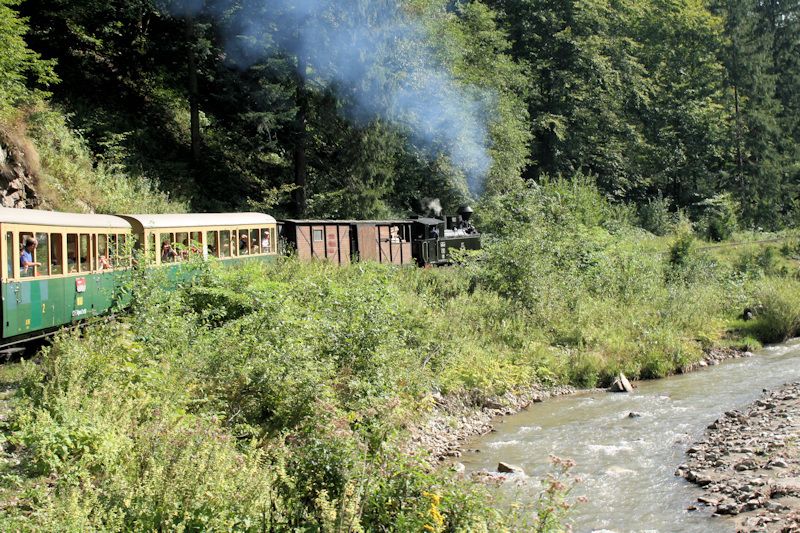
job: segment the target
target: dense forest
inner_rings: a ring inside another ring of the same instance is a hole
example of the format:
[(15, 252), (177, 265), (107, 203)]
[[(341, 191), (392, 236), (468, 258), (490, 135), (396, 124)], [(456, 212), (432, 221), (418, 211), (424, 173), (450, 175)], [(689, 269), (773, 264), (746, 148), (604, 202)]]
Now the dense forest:
[(659, 232), (652, 212), (682, 210), (698, 222), (709, 212), (729, 211), (745, 227), (774, 229), (797, 223), (800, 174), (800, 21), (797, 2), (662, 0), (613, 1), (603, 0), (374, 1), (310, 0), (305, 2), (236, 0), (1, 1), (0, 5), (1, 119), (6, 130), (35, 119), (42, 106), (65, 117), (65, 123), (92, 154), (93, 162), (148, 183), (195, 210), (262, 208), (280, 214), (321, 217), (373, 217), (420, 212), (424, 199), (440, 197), (447, 209), (487, 192), (504, 192), (525, 180), (536, 184), (549, 177), (589, 175), (611, 202), (636, 204), (644, 227)]

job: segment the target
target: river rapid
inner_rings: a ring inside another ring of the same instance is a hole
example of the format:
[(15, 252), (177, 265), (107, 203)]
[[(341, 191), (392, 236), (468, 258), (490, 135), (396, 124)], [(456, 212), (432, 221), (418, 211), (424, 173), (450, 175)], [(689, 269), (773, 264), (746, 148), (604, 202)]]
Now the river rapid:
[[(575, 460), (577, 465), (572, 472), (583, 479), (573, 492), (573, 498), (584, 494), (589, 501), (575, 506), (570, 516), (575, 531), (730, 532), (735, 527), (730, 519), (711, 516), (707, 510), (688, 510), (702, 491), (674, 474), (677, 467), (686, 460), (685, 450), (701, 437), (707, 426), (728, 410), (742, 407), (758, 398), (761, 392), (800, 379), (800, 340), (761, 349), (754, 357), (730, 360), (696, 372), (660, 380), (640, 382), (633, 394), (587, 392), (551, 399), (495, 423), (496, 432), (466, 443), (461, 460), (468, 473), (481, 470), (495, 471), (500, 460), (523, 468), (528, 477), (509, 480), (498, 487), (503, 500), (528, 503), (537, 498), (542, 485), (537, 481), (552, 470), (548, 458), (550, 454)], [(631, 411), (642, 416), (629, 417)]]

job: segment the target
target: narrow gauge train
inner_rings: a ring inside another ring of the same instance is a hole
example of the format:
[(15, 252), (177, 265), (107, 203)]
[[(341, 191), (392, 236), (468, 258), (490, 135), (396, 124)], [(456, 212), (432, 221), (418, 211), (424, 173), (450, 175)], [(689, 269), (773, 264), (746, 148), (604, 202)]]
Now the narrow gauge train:
[(389, 221), (311, 221), (287, 220), (280, 224), (271, 216), (259, 213), (172, 214), (150, 215), (106, 215), (63, 213), (0, 207), (0, 261), (7, 266), (2, 273), (2, 335), (0, 339), (0, 352), (11, 353), (17, 345), (110, 312), (114, 303), (112, 299), (122, 273), (133, 265), (132, 248), (149, 257), (156, 266), (177, 262), (193, 253), (216, 257), (225, 262), (248, 260), (273, 261), (278, 254), (279, 229), (295, 247), (301, 259), (322, 258), (346, 264), (354, 258), (401, 264), (413, 262), (422, 265), (447, 263), (452, 248), (475, 249), (480, 248), (480, 237), (469, 222), (470, 208), (462, 208), (460, 214), (443, 220), (429, 218)]

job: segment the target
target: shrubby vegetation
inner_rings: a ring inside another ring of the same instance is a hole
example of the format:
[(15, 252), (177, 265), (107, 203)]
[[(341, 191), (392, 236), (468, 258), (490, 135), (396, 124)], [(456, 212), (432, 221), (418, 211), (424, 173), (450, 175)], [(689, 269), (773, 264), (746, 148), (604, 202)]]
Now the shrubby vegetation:
[[(725, 251), (731, 256), (716, 256), (687, 228), (663, 238), (659, 251), (648, 249), (652, 241), (629, 223), (636, 215), (610, 205), (587, 179), (518, 188), (494, 199), (482, 222), (496, 232), (482, 253), (448, 269), (395, 268), (363, 262), (344, 268), (323, 263), (303, 264), (290, 257), (270, 266), (253, 263), (226, 269), (215, 263), (187, 263), (180, 288), (168, 291), (163, 271), (139, 270), (126, 286), (134, 302), (129, 314), (117, 322), (89, 328), (83, 336), (63, 334), (32, 363), (26, 363), (7, 440), (22, 461), (19, 468), (2, 471), (4, 499), (16, 498), (0, 522), (1, 529), (204, 529), (337, 531), (348, 530), (457, 531), (508, 528), (486, 494), (430, 467), (424, 457), (402, 452), (406, 425), (422, 421), (433, 405), (431, 392), (461, 396), (475, 401), (538, 384), (604, 385), (619, 370), (635, 378), (661, 377), (696, 362), (713, 345), (751, 346), (797, 333), (800, 316), (795, 287), (797, 269), (791, 240), (768, 261), (747, 259), (752, 251)], [(517, 518), (549, 530), (562, 519), (543, 507)], [(746, 305), (758, 310), (752, 323), (737, 319)]]
[(18, 131), (34, 151), (39, 162), (34, 174), (37, 179), (37, 191), (45, 206), (56, 210), (77, 212), (120, 213), (186, 212), (186, 204), (172, 199), (158, 189), (156, 182), (141, 174), (136, 174), (126, 171), (119, 162), (124, 157), (120, 147), (109, 144), (101, 160), (95, 158), (83, 138), (69, 127), (67, 116), (41, 101), (26, 110), (19, 123)]
[(44, 59), (26, 43), (27, 19), (21, 18), (16, 10), (19, 4), (18, 0), (1, 0), (0, 5), (0, 95), (0, 175), (8, 181), (19, 177), (12, 172), (12, 166), (21, 168), (42, 207), (64, 211), (91, 212), (144, 212), (185, 211), (185, 203), (173, 201), (165, 194), (159, 191), (157, 182), (122, 164), (126, 157), (121, 137), (105, 139), (101, 156), (96, 156), (80, 133), (71, 127), (69, 115), (49, 100), (50, 92), (60, 81), (55, 72), (56, 61)]

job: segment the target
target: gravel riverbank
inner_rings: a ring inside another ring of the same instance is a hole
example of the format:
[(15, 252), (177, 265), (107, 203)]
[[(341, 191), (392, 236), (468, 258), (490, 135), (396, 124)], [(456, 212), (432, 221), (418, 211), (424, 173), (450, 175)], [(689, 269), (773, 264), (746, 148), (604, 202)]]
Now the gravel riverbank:
[(703, 439), (692, 446), (687, 452), (689, 460), (678, 468), (677, 474), (704, 488), (705, 494), (698, 499), (700, 504), (710, 506), (716, 514), (735, 516), (736, 532), (773, 532), (800, 531), (800, 404), (800, 382), (794, 382), (773, 391), (765, 391), (761, 398), (743, 410), (732, 410), (710, 425)]
[(533, 386), (528, 390), (514, 393), (510, 392), (500, 397), (490, 399), (476, 400), (467, 396), (444, 396), (436, 394), (431, 397), (434, 404), (433, 411), (425, 424), (411, 428), (410, 448), (420, 450), (426, 450), (435, 458), (442, 460), (448, 457), (460, 457), (462, 444), (469, 438), (485, 434), (493, 430), (493, 425), (499, 417), (511, 415), (517, 413), (533, 403), (540, 402), (551, 397), (573, 393), (577, 389), (567, 386), (549, 387)]

